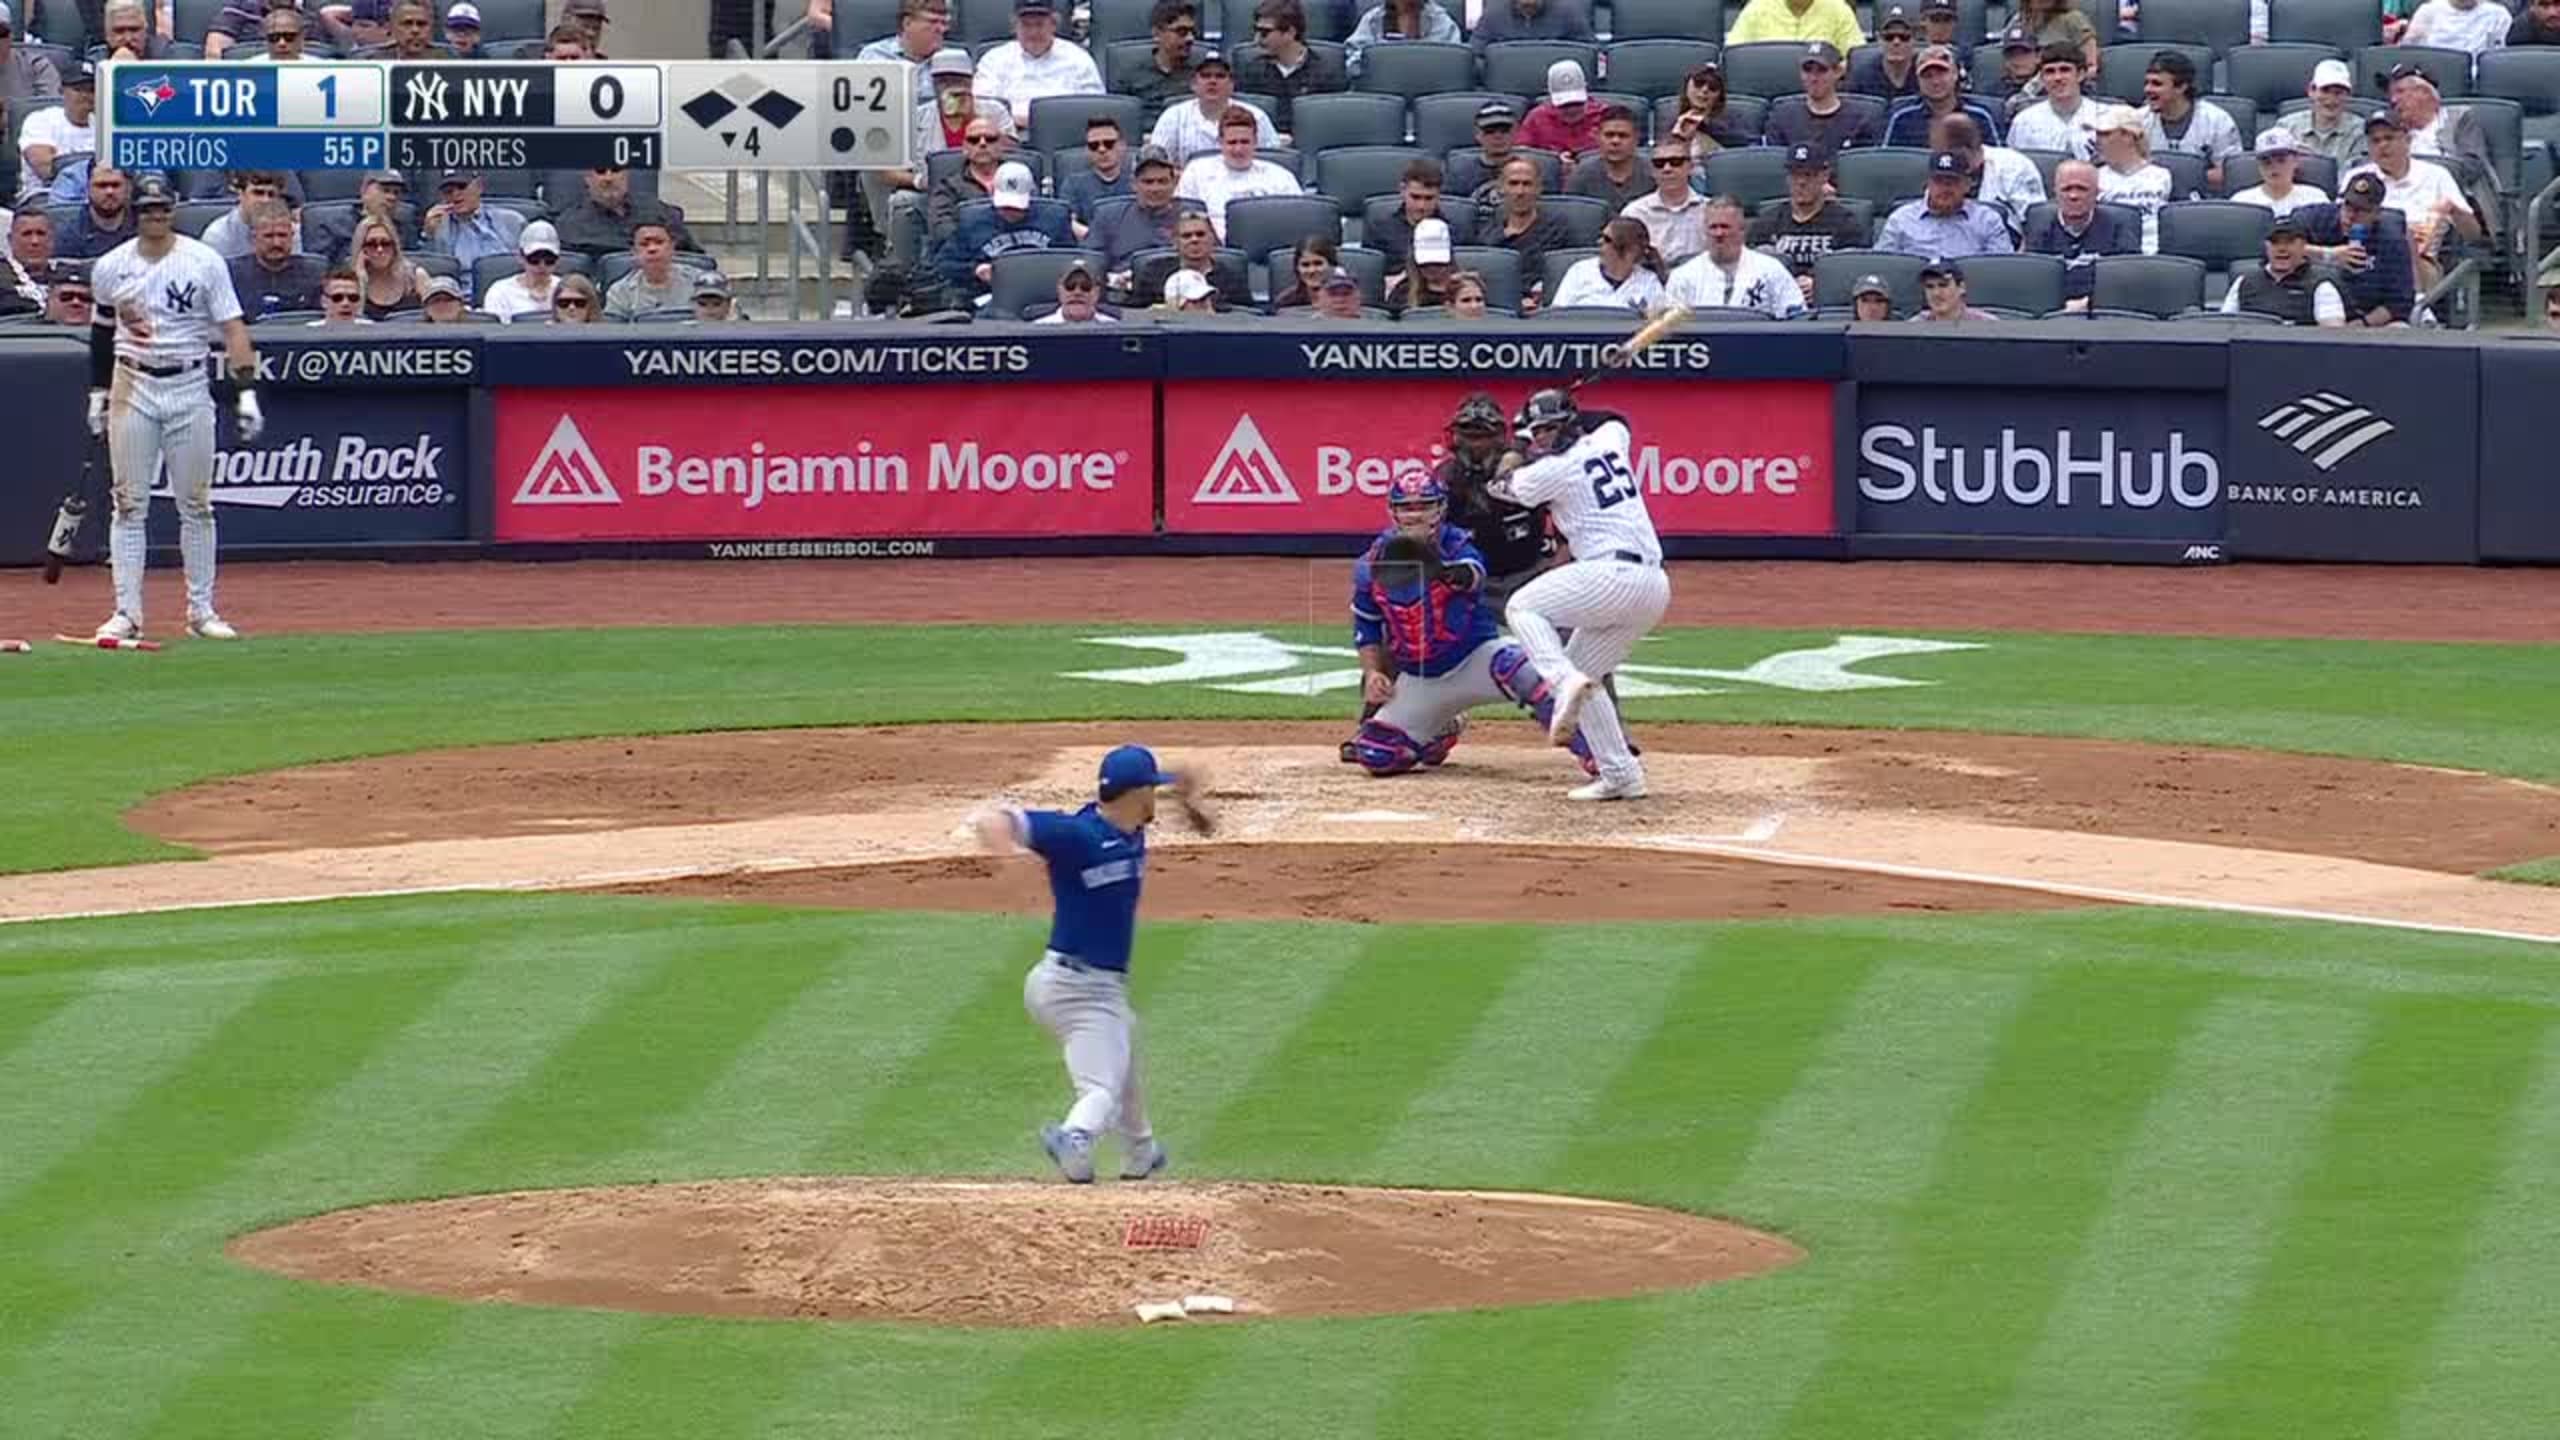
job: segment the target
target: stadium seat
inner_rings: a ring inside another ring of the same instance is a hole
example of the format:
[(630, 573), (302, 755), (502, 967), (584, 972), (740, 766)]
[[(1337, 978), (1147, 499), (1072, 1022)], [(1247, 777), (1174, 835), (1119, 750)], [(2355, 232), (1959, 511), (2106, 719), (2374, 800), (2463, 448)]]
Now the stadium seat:
[(1721, 63), (1729, 94), (1756, 96), (1765, 99), (1802, 92), (1800, 69), (1806, 47), (1799, 42), (1775, 41), (1729, 46), (1723, 52)]
[(1594, 197), (1550, 194), (1542, 200), (1543, 207), (1566, 222), (1572, 245), (1580, 247), (1597, 245), (1601, 229), (1617, 212), (1605, 201)]
[(210, 31), (212, 24), (223, 8), (223, 0), (165, 0), (171, 15), (171, 32), (174, 39), (202, 45)]
[[(2326, 156), (2306, 153), (2297, 158), (2296, 183), (2317, 188), (2334, 199), (2338, 192), (2339, 168), (2336, 161)], [(2224, 163), (2223, 196), (2236, 195), (2259, 184), (2261, 177), (2257, 159), (2254, 154), (2244, 152), (2227, 158)]]
[(2472, 56), (2466, 51), (2431, 46), (2377, 45), (2360, 50), (2351, 64), (2359, 93), (2387, 99), (2389, 73), (2400, 65), (2412, 65), (2424, 70), (2444, 98), (2451, 101), (2472, 92)]
[(1641, 95), (1649, 100), (1679, 94), (1688, 73), (1698, 64), (1718, 59), (1717, 46), (1703, 41), (1672, 38), (1618, 39), (1603, 52), (1603, 76), (1610, 89)]
[[(1258, 0), (1224, 0), (1223, 4), (1203, 1), (1203, 24), (1215, 26), (1224, 46), (1231, 51), (1238, 45), (1252, 39), (1254, 14)], [(1327, 4), (1304, 6), (1308, 27), (1306, 38), (1311, 42), (1340, 43), (1360, 16), (1358, 10)]]
[(1907, 147), (1882, 147), (1844, 150), (1834, 161), (1834, 185), (1839, 196), (1868, 199), (1879, 213), (1889, 214), (1894, 205), (1922, 194), (1926, 188), (1930, 151)]
[(2036, 166), (2046, 194), (2054, 194), (2054, 177), (2060, 163), (2077, 157), (2064, 152), (2032, 149), (2021, 149), (2016, 151)]
[(219, 217), (235, 208), (234, 202), (219, 199), (183, 200), (176, 209), (174, 220), (175, 227), (181, 234), (200, 239), (207, 228)]
[(1353, 92), (1300, 95), (1293, 104), (1291, 138), (1295, 147), (1305, 152), (1316, 153), (1335, 148), (1365, 145), (1401, 146), (1406, 142), (1408, 105), (1397, 96)]
[(2167, 170), (2172, 178), (2172, 201), (2206, 197), (2210, 163), (2205, 157), (2179, 151), (2154, 150), (2150, 158), (2153, 163)]
[(1259, 148), (1256, 152), (1257, 158), (1269, 162), (1286, 170), (1305, 188), (1311, 167), (1310, 158), (1306, 152), (1291, 148)]
[(2223, 92), (2251, 99), (2261, 111), (2274, 112), (2290, 100), (2306, 98), (2311, 73), (2322, 60), (2346, 58), (2343, 52), (2326, 45), (2305, 43), (2265, 44), (2246, 46), (2224, 56)]
[(1106, 258), (1098, 251), (1080, 249), (1020, 250), (998, 255), (992, 260), (989, 299), (982, 312), (989, 319), (1020, 319), (1025, 306), (1045, 301), (1055, 303), (1058, 278), (1072, 265), (1083, 261), (1099, 274)]
[(1312, 234), (1340, 239), (1344, 209), (1331, 197), (1320, 195), (1246, 197), (1232, 201), (1227, 208), (1225, 244), (1251, 255), (1260, 255), (1272, 249), (1292, 246)]
[[(1087, 38), (1088, 48), (1123, 40), (1152, 40), (1150, 17), (1153, 0), (1091, 0)], [(1218, 18), (1213, 7), (1205, 7), (1200, 22), (1205, 26)]]
[(1404, 170), (1416, 159), (1425, 158), (1422, 149), (1405, 146), (1351, 146), (1324, 152), (1318, 159), (1313, 189), (1332, 198), (1346, 214), (1360, 210), (1371, 197), (1396, 195)]
[(2161, 208), (2158, 218), (2159, 253), (2202, 260), (2210, 271), (2226, 271), (2236, 264), (2259, 259), (2264, 255), (2264, 239), (2274, 216), (2261, 206), (2225, 200), (2176, 201)]
[[(1593, 325), (1604, 327), (1624, 325), (1631, 311), (1612, 305), (1588, 304), (1564, 307), (1542, 307), (1537, 313), (1537, 320), (1566, 324)], [(1692, 317), (1701, 312), (1697, 309), (1692, 309)], [(1551, 280), (1549, 288), (1553, 288), (1555, 281)]]
[[(1468, 198), (1444, 194), (1439, 205), (1440, 212), (1450, 225), (1454, 234), (1463, 237), (1472, 236), (1479, 218), (1476, 208)], [(1389, 194), (1372, 198), (1362, 207), (1363, 237), (1374, 234), (1385, 217), (1401, 206), (1400, 195)]]
[(2199, 96), (2210, 89), (2215, 56), (2210, 47), (2199, 45), (2154, 43), (2147, 41), (2134, 41), (2106, 47), (2101, 53), (2099, 72), (2091, 88), (2094, 93), (2137, 105), (2144, 102), (2144, 79), (2152, 58), (2164, 50), (2178, 50), (2196, 63)]
[(2140, 9), (2140, 32), (2144, 41), (2170, 42), (2205, 46), (2220, 55), (2249, 45), (2250, 7), (2246, 0), (2143, 0)]
[(2201, 97), (2203, 101), (2216, 105), (2232, 117), (2237, 131), (2245, 144), (2253, 142), (2260, 124), (2259, 107), (2252, 98), (2224, 93), (2212, 93)]
[[(1970, 94), (1997, 93), (2005, 70), (2005, 56), (2000, 45), (1993, 43), (1975, 45), (1965, 72), (1964, 90)], [(2004, 115), (2003, 107), (1996, 105), (1991, 108), (1994, 115)]]
[(1743, 205), (1747, 212), (1767, 199), (1786, 195), (1785, 151), (1767, 145), (1744, 148), (1728, 148), (1712, 153), (1693, 178), (1693, 188), (1711, 196), (1731, 197)]
[(1919, 256), (1868, 250), (1841, 250), (1815, 258), (1815, 305), (1822, 307), (1850, 305), (1858, 278), (1872, 273), (1880, 277), (1891, 291), (1896, 314), (1913, 314), (1922, 302), (1919, 272), (1928, 262)]
[(1962, 261), (1969, 304), (2019, 312), (2027, 316), (2041, 316), (2064, 306), (2066, 265), (2058, 256), (2029, 254), (1971, 256)]
[(2493, 50), (2478, 57), (2475, 94), (2482, 96), (2517, 100), (2526, 117), (2542, 117), (2560, 113), (2560, 47), (2524, 47)]
[(1473, 270), (1484, 279), (1488, 304), (1515, 312), (1519, 309), (1523, 288), (1519, 252), (1501, 247), (1471, 245), (1454, 247), (1453, 259), (1456, 270)]
[(1413, 144), (1439, 160), (1452, 151), (1475, 146), (1474, 116), (1482, 104), (1496, 99), (1517, 102), (1519, 97), (1472, 89), (1459, 92), (1418, 97), (1411, 101)]
[(1610, 0), (1610, 32), (1615, 40), (1672, 39), (1720, 42), (1724, 31), (1721, 6), (1711, 0)]
[(282, 329), (305, 327), (324, 318), (323, 312), (306, 310), (273, 311), (251, 321), (253, 327)]
[(1410, 99), (1431, 95), (1474, 90), (1479, 86), (1474, 52), (1464, 44), (1417, 41), (1400, 41), (1372, 46), (1366, 52), (1363, 72), (1354, 83), (1355, 90), (1403, 96)]
[(1649, 133), (1646, 129), (1652, 105), (1652, 98), (1643, 95), (1594, 87), (1590, 93), (1588, 102), (1604, 113), (1612, 107), (1626, 111), (1637, 127), (1639, 145), (1644, 144)]
[(540, 60), (547, 51), (547, 40), (538, 38), (528, 38), (515, 40), (484, 43), (489, 58), (500, 60)]
[[(1382, 252), (1355, 246), (1344, 246), (1338, 251), (1336, 263), (1351, 272), (1360, 284), (1363, 304), (1367, 306), (1384, 306), (1386, 258)], [(1273, 248), (1262, 254), (1262, 264), (1271, 281), (1266, 299), (1274, 297), (1289, 286), (1295, 249), (1295, 244)]]
[[(450, 255), (424, 250), (410, 250), (406, 257), (411, 263), (428, 274), (461, 280), (466, 278), (459, 260)], [(707, 260), (708, 257), (688, 257), (688, 261), (698, 259)]]
[(2207, 269), (2203, 261), (2185, 256), (2163, 255), (2104, 255), (2097, 258), (2092, 266), (2092, 309), (2139, 312), (2159, 318), (2169, 318), (2201, 303)]
[(1099, 115), (1116, 120), (1131, 151), (1144, 142), (1144, 104), (1133, 96), (1079, 94), (1051, 96), (1034, 99), (1029, 106), (1029, 128), (1023, 143), (1034, 149), (1047, 152), (1082, 147), (1088, 120)]
[[(1012, 35), (1013, 6), (1010, 0), (952, 0), (950, 24), (945, 43), (956, 46), (973, 47), (986, 43), (1008, 41)], [(888, 33), (895, 33), (894, 20), (891, 29)]]
[[(79, 5), (68, 0), (47, 0), (42, 4), (33, 6), (32, 31), (46, 42), (79, 53), (84, 53), (91, 41)], [(27, 5), (12, 6), (19, 13), (22, 30), (28, 26)]]
[(2467, 109), (2480, 123), (2489, 147), (2498, 185), (2502, 192), (2514, 193), (2521, 184), (2521, 165), (2525, 122), (2523, 109), (2518, 102), (2507, 98), (2473, 96), (2447, 108)]
[(1580, 66), (1587, 85), (1599, 84), (1599, 51), (1596, 45), (1572, 41), (1527, 40), (1498, 42), (1487, 47), (1482, 58), (1479, 83), (1483, 89), (1529, 97), (1534, 103), (1545, 100), (1548, 67), (1560, 60), (1572, 60)]
[(1153, 48), (1152, 39), (1114, 41), (1097, 47), (1092, 56), (1104, 75), (1107, 91), (1120, 94), (1133, 94), (1154, 78), (1151, 59)]
[(2269, 0), (2269, 40), (2275, 42), (2309, 42), (2330, 45), (2351, 53), (2381, 43), (2381, 7), (2372, 0)]

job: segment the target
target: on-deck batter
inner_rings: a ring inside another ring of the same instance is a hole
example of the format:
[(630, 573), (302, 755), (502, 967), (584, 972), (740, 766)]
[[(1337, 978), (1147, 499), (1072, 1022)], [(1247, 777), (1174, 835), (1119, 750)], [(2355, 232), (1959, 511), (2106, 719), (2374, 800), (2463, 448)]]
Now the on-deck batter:
[(1526, 461), (1493, 482), (1494, 491), (1522, 505), (1545, 505), (1575, 558), (1531, 581), (1512, 597), (1506, 617), (1539, 669), (1557, 688), (1549, 738), (1561, 746), (1579, 729), (1599, 767), (1598, 778), (1569, 792), (1574, 800), (1599, 801), (1640, 798), (1647, 792), (1641, 762), (1631, 753), (1615, 705), (1594, 678), (1614, 672), (1667, 611), (1669, 587), (1659, 539), (1630, 465), (1631, 431), (1622, 417), (1604, 411), (1581, 415), (1566, 391), (1547, 389), (1529, 396), (1516, 422)]
[(1144, 877), (1147, 826), (1155, 817), (1157, 787), (1169, 787), (1195, 827), (1206, 833), (1213, 823), (1198, 798), (1195, 773), (1162, 770), (1150, 750), (1126, 744), (1107, 753), (1099, 769), (1098, 800), (1073, 813), (1005, 807), (982, 810), (971, 818), (983, 845), (997, 854), (1028, 850), (1044, 859), (1053, 896), (1053, 920), (1046, 951), (1024, 980), (1026, 1011), (1059, 1041), (1075, 1098), (1062, 1123), (1041, 1130), (1042, 1145), (1065, 1179), (1088, 1184), (1094, 1177), (1092, 1149), (1097, 1134), (1116, 1129), (1122, 1141), (1121, 1179), (1144, 1179), (1164, 1169), (1167, 1154), (1154, 1137), (1145, 1108), (1138, 1053), (1137, 1018), (1126, 995), (1136, 913)]
[(116, 610), (96, 633), (101, 639), (133, 639), (143, 634), (146, 525), (152, 484), (165, 465), (180, 518), (180, 544), (187, 584), (189, 633), (205, 639), (234, 640), (239, 634), (215, 609), (216, 531), (211, 499), (216, 427), (207, 356), (218, 333), (236, 385), (238, 430), (243, 441), (254, 441), (264, 424), (254, 389), (256, 359), (226, 262), (213, 247), (173, 231), (176, 195), (164, 179), (146, 175), (135, 186), (136, 236), (98, 260), (91, 275), (96, 307), (91, 339), (90, 431), (108, 442), (111, 471), (110, 555)]

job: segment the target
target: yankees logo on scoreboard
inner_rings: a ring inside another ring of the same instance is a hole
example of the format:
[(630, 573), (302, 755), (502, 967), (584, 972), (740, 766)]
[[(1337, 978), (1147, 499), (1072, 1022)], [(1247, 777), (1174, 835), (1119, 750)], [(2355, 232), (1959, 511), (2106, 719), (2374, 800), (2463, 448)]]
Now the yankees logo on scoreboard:
[(605, 165), (653, 169), (665, 162), (657, 141), (664, 118), (662, 78), (656, 65), (596, 65), (518, 66), (484, 63), (425, 63), (393, 67), (393, 163), (403, 168), (581, 169)]

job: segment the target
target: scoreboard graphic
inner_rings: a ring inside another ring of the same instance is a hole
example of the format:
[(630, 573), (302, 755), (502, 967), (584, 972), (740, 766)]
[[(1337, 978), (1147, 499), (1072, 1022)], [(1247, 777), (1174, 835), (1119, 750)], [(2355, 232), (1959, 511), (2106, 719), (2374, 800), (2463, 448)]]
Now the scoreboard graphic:
[(914, 70), (905, 64), (868, 62), (616, 62), (548, 63), (344, 61), (297, 64), (117, 61), (104, 68), (99, 151), (121, 170), (626, 169), (774, 170), (907, 168), (912, 164)]

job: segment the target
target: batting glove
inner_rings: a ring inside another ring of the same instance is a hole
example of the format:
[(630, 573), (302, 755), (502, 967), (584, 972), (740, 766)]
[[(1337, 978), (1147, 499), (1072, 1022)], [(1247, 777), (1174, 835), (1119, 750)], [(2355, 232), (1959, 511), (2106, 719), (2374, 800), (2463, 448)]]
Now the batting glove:
[(256, 442), (263, 430), (264, 418), (255, 393), (244, 389), (238, 394), (236, 403), (237, 428), (240, 439), (244, 442)]
[(87, 425), (93, 437), (104, 439), (106, 433), (109, 409), (109, 392), (104, 389), (94, 389), (88, 392)]

